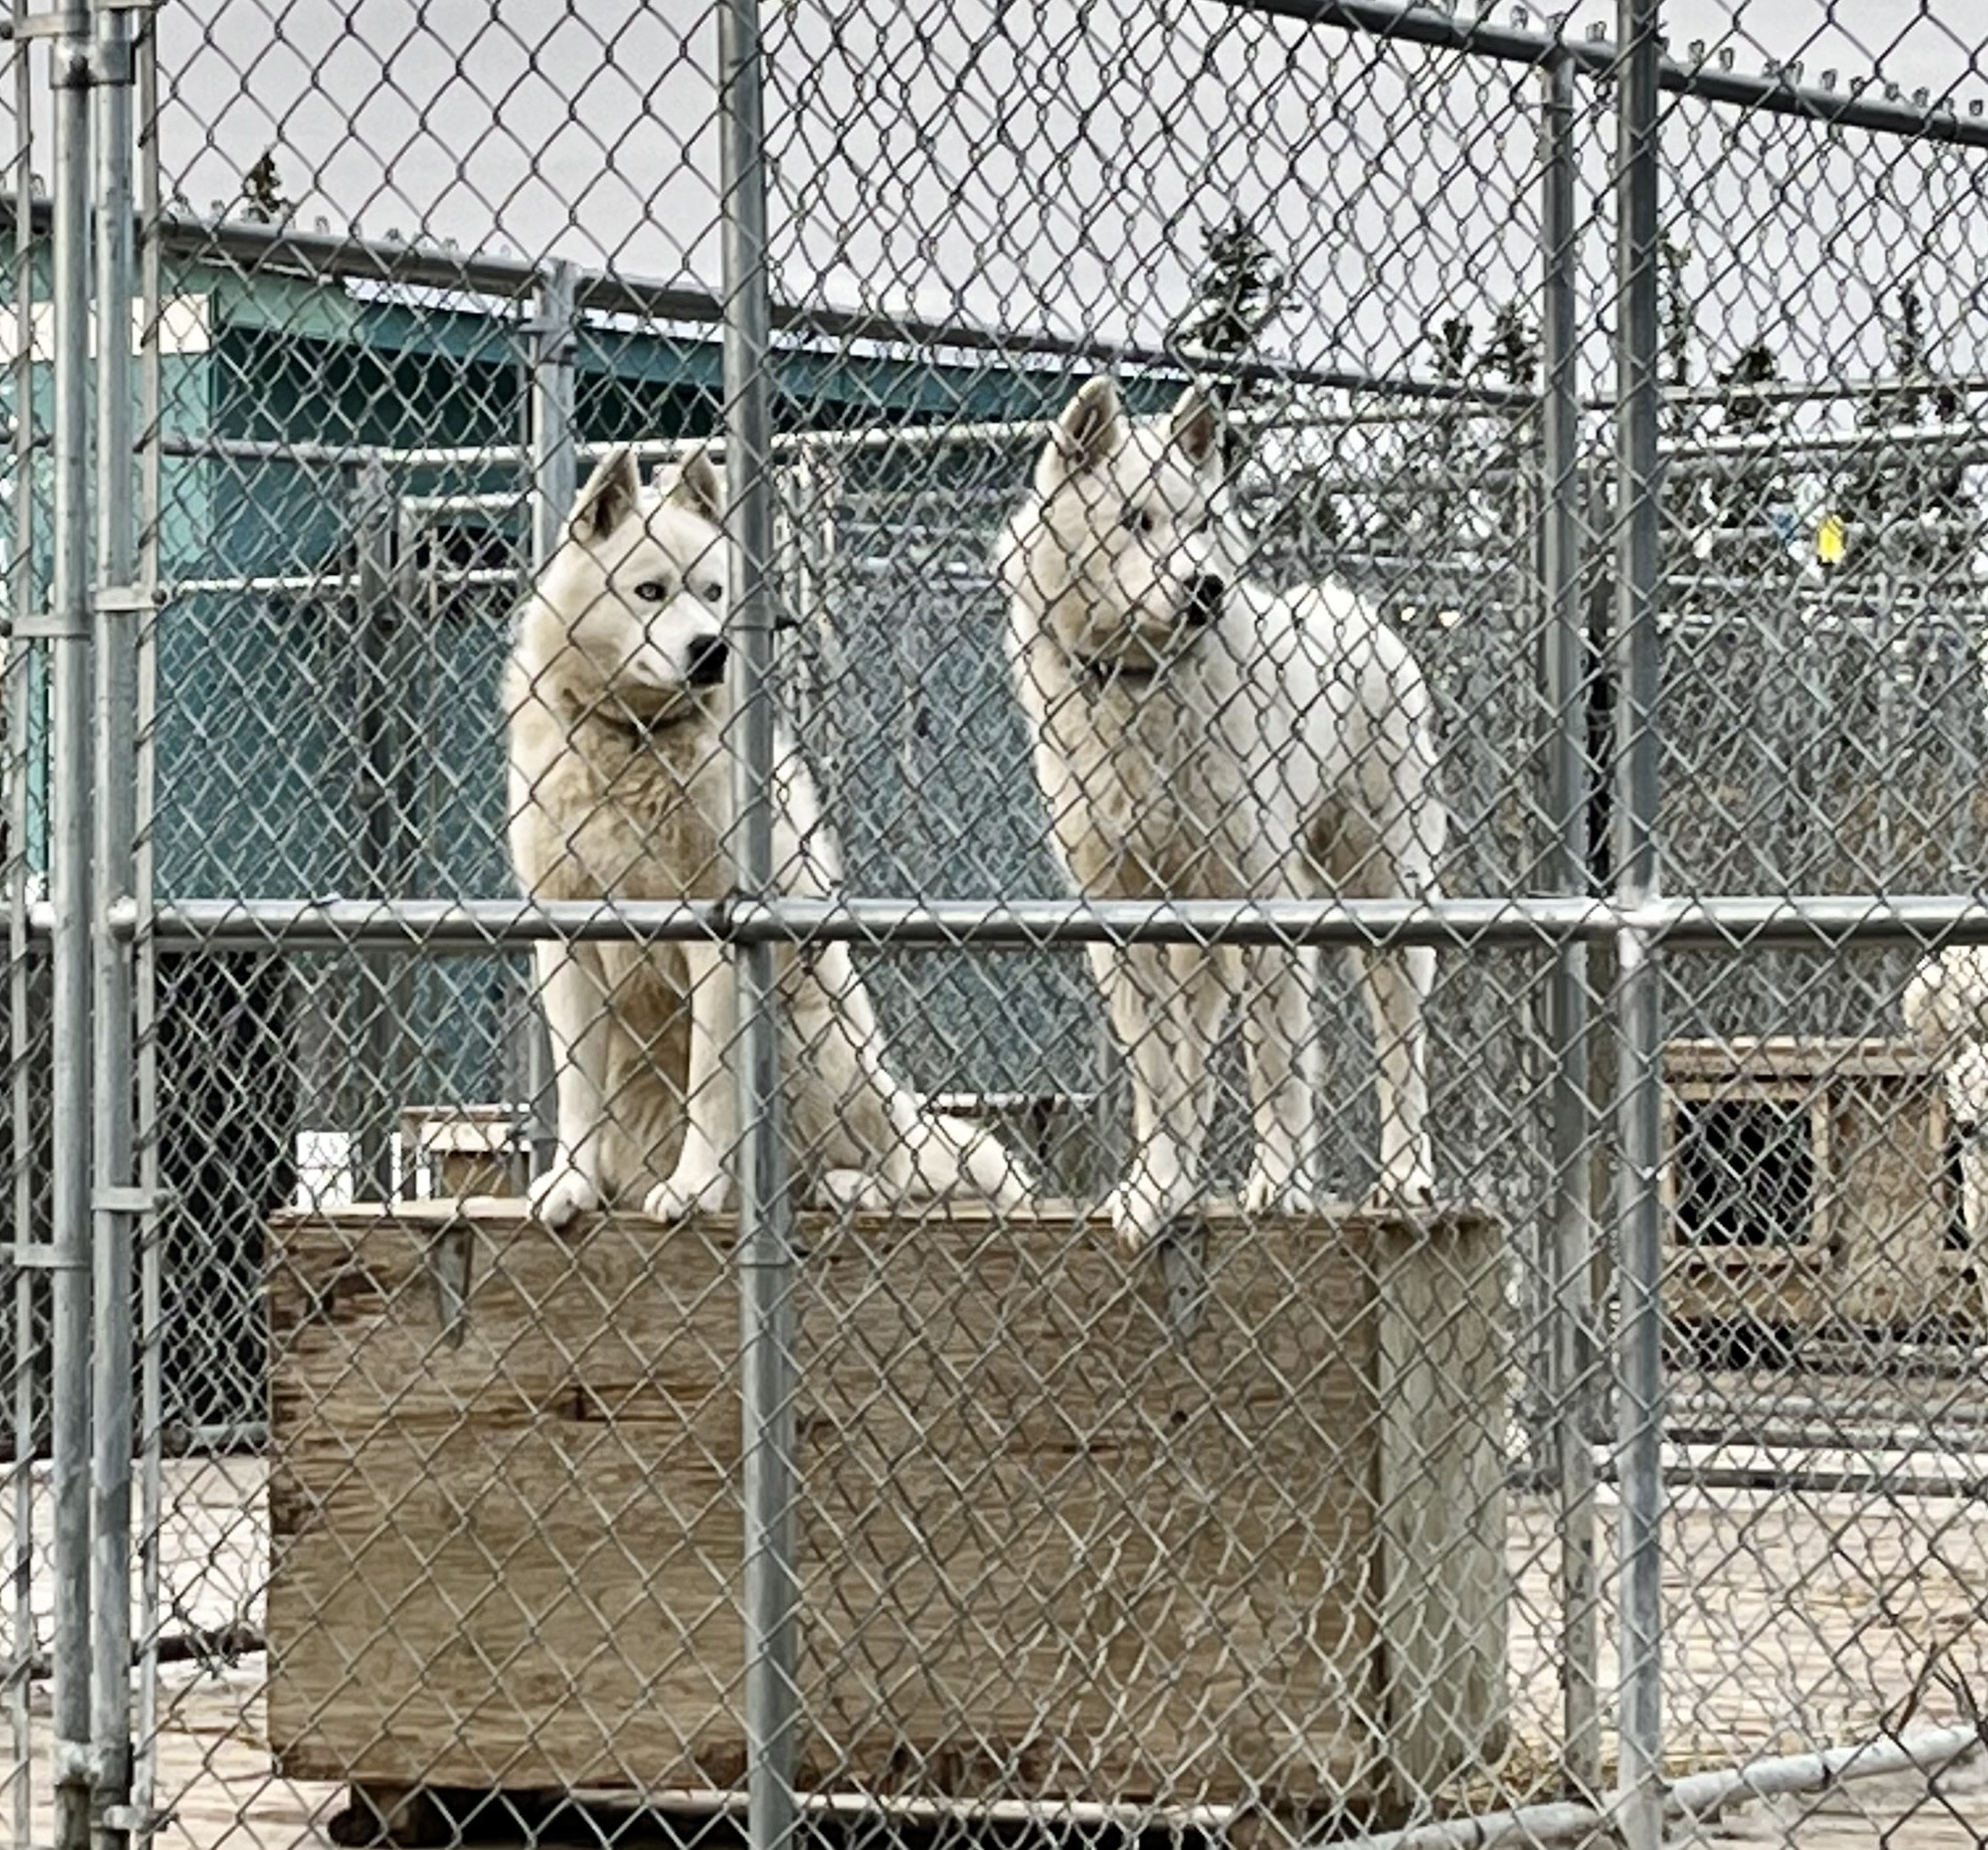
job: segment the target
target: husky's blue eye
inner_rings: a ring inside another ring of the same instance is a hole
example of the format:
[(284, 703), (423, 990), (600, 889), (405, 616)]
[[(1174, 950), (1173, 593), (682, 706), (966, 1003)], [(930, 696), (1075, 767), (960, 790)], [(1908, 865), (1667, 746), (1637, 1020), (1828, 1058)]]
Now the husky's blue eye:
[(1154, 525), (1153, 516), (1147, 509), (1137, 504), (1129, 504), (1121, 510), (1120, 520), (1121, 525), (1134, 533), (1143, 535), (1150, 532)]
[(723, 596), (723, 587), (719, 582), (713, 581), (702, 588), (699, 594), (706, 602), (715, 604), (720, 602)]
[(666, 600), (669, 589), (661, 581), (649, 580), (637, 583), (634, 588), (635, 595), (642, 601), (653, 604), (659, 604)]

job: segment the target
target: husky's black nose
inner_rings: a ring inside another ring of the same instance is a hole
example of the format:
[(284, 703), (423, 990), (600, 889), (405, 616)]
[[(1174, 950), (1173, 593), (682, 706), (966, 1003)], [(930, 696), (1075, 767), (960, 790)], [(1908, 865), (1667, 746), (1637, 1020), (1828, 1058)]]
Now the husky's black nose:
[(720, 684), (724, 680), (729, 646), (722, 636), (708, 635), (695, 637), (689, 642), (686, 651), (686, 680), (694, 687), (708, 687)]
[(1184, 612), (1186, 622), (1196, 627), (1203, 627), (1217, 621), (1221, 614), (1226, 587), (1223, 580), (1218, 576), (1203, 574), (1190, 579), (1186, 588)]

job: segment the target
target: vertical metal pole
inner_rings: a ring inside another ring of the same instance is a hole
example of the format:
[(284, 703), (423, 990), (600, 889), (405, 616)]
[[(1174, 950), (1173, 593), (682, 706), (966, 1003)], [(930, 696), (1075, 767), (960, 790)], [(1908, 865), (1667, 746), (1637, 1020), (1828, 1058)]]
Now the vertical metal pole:
[[(1592, 1794), (1599, 1784), (1601, 1747), (1598, 1702), (1598, 1565), (1590, 1417), (1594, 1355), (1590, 1266), (1597, 1239), (1590, 1185), (1590, 1154), (1596, 1118), (1590, 1090), (1587, 946), (1570, 941), (1557, 953), (1549, 990), (1553, 1197), (1546, 1365), (1550, 1457), (1557, 1480), (1565, 1774), (1573, 1789)], [(1551, 734), (1549, 780), (1555, 888), (1573, 897), (1588, 891), (1588, 779), (1585, 618), (1581, 583), (1582, 536), (1577, 300), (1579, 272), (1575, 74), (1571, 60), (1562, 55), (1545, 72), (1542, 112), (1542, 341), (1545, 383), (1542, 433), (1543, 574), (1547, 621), (1546, 685)]]
[[(37, 613), (33, 467), (37, 415), (35, 399), (35, 292), (33, 213), (15, 210), (12, 287), (18, 334), (12, 369), (13, 424), (11, 637), (5, 660), (7, 791), (6, 835), (11, 1092), (12, 1225), (15, 1242), (31, 1242), (37, 1225), (36, 1180), (39, 1166), (32, 1061), (38, 1058), (39, 1035), (33, 1027), (29, 906), (30, 785), (38, 681), (25, 634)], [(39, 1367), (35, 1271), (18, 1264), (12, 1273), (14, 1458), (12, 1478), (12, 1672), (10, 1692), (13, 1767), (12, 1816), (15, 1843), (29, 1843), (33, 1815), (34, 1764), (29, 1681), (24, 1662), (34, 1640), (34, 1509)], [(32, 51), (23, 29), (27, 0), (13, 0), (13, 96), (18, 146), (12, 177), (16, 204), (32, 198)]]
[[(779, 1107), (779, 1057), (774, 947), (758, 942), (736, 947), (741, 1202), (740, 1236), (749, 1840), (752, 1850), (786, 1850), (796, 1831), (795, 1776), (798, 1732), (794, 1301), (796, 1274)], [(759, 0), (725, 0), (719, 13), (719, 92), (725, 377), (735, 703), (734, 858), (740, 891), (762, 896), (773, 888), (774, 482), (771, 464), (770, 301)]]
[[(541, 275), (535, 305), (536, 322), (530, 397), (533, 571), (542, 571), (563, 544), (578, 487), (576, 366), (576, 266), (555, 260)], [(524, 1011), (530, 1174), (540, 1175), (550, 1167), (556, 1148), (556, 1103), (550, 1044), (540, 1012), (535, 1004)], [(534, 988), (529, 959), (523, 981), (529, 997)]]
[(93, 1444), (93, 1743), (96, 1762), (96, 1850), (123, 1850), (128, 1837), (131, 1769), (131, 1492), (135, 1444), (133, 1297), (135, 1043), (133, 1017), (136, 809), (136, 524), (131, 341), (136, 283), (132, 156), (132, 14), (124, 8), (92, 0), (95, 68), (93, 85), (96, 268), (96, 470), (94, 872), (92, 915), (94, 1153), (93, 1221), (94, 1340)]
[(53, 996), (52, 1172), (53, 1593), (53, 1759), (56, 1850), (83, 1850), (90, 1839), (94, 1763), (91, 1749), (91, 1184), (92, 1180), (91, 625), (89, 487), (90, 206), (90, 18), (86, 10), (70, 8), (50, 50), (54, 142), (52, 176), (53, 366), (52, 439), (53, 503), (50, 647), (52, 688), (51, 860)]
[[(162, 1518), (161, 1227), (159, 1213), (141, 1218), (139, 1344), (141, 1355), (139, 1556), (141, 1628), (132, 1800), (144, 1839), (152, 1818), (157, 1773), (158, 1641)], [(160, 356), (161, 270), (157, 36), (149, 16), (141, 26), (137, 46), (141, 336), (137, 583), (149, 593), (160, 584), (161, 362)], [(140, 924), (150, 919), (155, 891), (152, 824), (155, 812), (157, 603), (147, 597), (137, 638), (136, 843), (135, 894)], [(138, 1145), (141, 1189), (156, 1205), (160, 1191), (159, 1110), (156, 1024), (157, 971), (155, 941), (142, 927), (137, 943)]]
[[(355, 489), (357, 732), (360, 884), (370, 898), (392, 892), (398, 824), (395, 813), (398, 762), (394, 678), (388, 660), (394, 628), (393, 515), (386, 470), (376, 458), (360, 467)], [(396, 953), (375, 953), (360, 957), (353, 1004), (358, 1014), (357, 1057), (348, 1117), (356, 1198), (387, 1203), (394, 1198), (393, 1147), (397, 1110), (396, 1059), (401, 1027), (391, 1016)]]
[[(1663, 1433), (1661, 1147), (1661, 974), (1648, 933), (1627, 929), (1618, 935), (1617, 1014), (1619, 1041), (1617, 1222), (1621, 1664), (1618, 1827), (1626, 1850), (1660, 1850), (1663, 1823), (1662, 1596)], [(1658, 80), (1660, 0), (1618, 0), (1617, 147), (1617, 576), (1614, 660), (1617, 683), (1615, 863), (1618, 899), (1637, 907), (1658, 896), (1660, 498), (1659, 462)]]

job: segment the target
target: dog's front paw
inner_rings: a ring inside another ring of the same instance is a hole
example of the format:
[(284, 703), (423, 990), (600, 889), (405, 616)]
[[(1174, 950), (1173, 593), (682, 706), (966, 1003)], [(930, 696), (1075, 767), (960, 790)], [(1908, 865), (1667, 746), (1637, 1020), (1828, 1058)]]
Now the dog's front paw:
[(1197, 1190), (1184, 1180), (1166, 1187), (1139, 1178), (1123, 1183), (1108, 1199), (1107, 1208), (1120, 1246), (1128, 1257), (1137, 1257), (1157, 1241), (1169, 1227), (1182, 1219), (1195, 1204)]
[(1260, 1168), (1252, 1171), (1240, 1195), (1240, 1207), (1245, 1216), (1253, 1218), (1273, 1214), (1300, 1216), (1314, 1213), (1318, 1205), (1315, 1193), (1302, 1177)]
[(1378, 1213), (1426, 1213), (1437, 1205), (1433, 1177), (1425, 1169), (1418, 1166), (1392, 1173), (1384, 1173), (1364, 1204), (1368, 1212)]
[(596, 1211), (602, 1205), (600, 1192), (593, 1179), (571, 1163), (559, 1163), (532, 1181), (528, 1193), (528, 1204), (532, 1215), (555, 1231), (563, 1229), (581, 1214)]
[(649, 1217), (664, 1221), (678, 1221), (696, 1214), (722, 1213), (730, 1205), (730, 1180), (724, 1173), (688, 1175), (680, 1172), (651, 1189), (645, 1202), (645, 1212)]
[(822, 1204), (829, 1208), (848, 1212), (883, 1212), (902, 1204), (906, 1191), (892, 1189), (883, 1179), (868, 1170), (854, 1167), (828, 1169), (822, 1173), (816, 1191)]

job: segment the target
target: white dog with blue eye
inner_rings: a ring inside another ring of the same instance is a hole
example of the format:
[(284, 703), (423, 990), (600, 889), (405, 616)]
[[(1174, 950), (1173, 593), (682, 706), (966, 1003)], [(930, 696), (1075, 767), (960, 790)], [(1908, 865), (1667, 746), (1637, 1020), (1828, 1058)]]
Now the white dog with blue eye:
[[(1011, 605), (1008, 659), (1033, 735), (1033, 760), (1054, 846), (1077, 890), (1097, 900), (1433, 897), (1447, 821), (1435, 791), (1431, 696), (1407, 645), (1351, 590), (1333, 583), (1284, 596), (1249, 581), (1245, 539), (1224, 516), (1220, 413), (1197, 389), (1185, 391), (1170, 416), (1132, 422), (1108, 378), (1087, 383), (1062, 414), (1037, 465), (1032, 493), (1006, 527), (999, 565)], [(1194, 1208), (1203, 1193), (1202, 1152), (1212, 1114), (1211, 1056), (1238, 995), (1244, 999), (1255, 1150), (1242, 1200), (1246, 1212), (1305, 1212), (1316, 1204), (1319, 1098), (1312, 959), (1286, 949), (1096, 948), (1091, 959), (1131, 1074), (1134, 1115), (1131, 1166), (1110, 1201), (1121, 1243), (1136, 1252)], [(1377, 1047), (1381, 1131), (1376, 1203), (1418, 1209), (1433, 1200), (1425, 1016), (1435, 968), (1433, 950), (1411, 948), (1359, 956)]]
[[(604, 457), (576, 499), (565, 541), (545, 568), (521, 612), (503, 692), (508, 718), (510, 851), (523, 891), (537, 900), (714, 900), (734, 890), (723, 494), (712, 463), (700, 451), (645, 490), (626, 447)], [(557, 1159), (531, 1189), (536, 1212), (554, 1226), (617, 1200), (669, 1220), (731, 1205), (738, 1133), (734, 981), (720, 944), (594, 941), (538, 946), (536, 972), (555, 1062)], [(932, 1113), (889, 1073), (875, 1015), (845, 945), (826, 945), (779, 958), (783, 1069), (788, 1141), (803, 1194), (876, 1207), (963, 1193), (1009, 1206), (1023, 1199), (1030, 1181), (998, 1140), (960, 1120)], [(783, 730), (776, 744), (774, 855), (780, 892), (824, 899), (841, 885), (838, 851), (804, 765)]]

